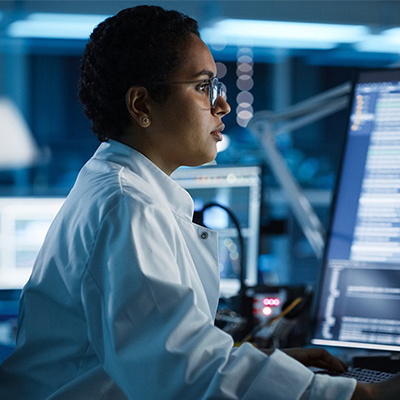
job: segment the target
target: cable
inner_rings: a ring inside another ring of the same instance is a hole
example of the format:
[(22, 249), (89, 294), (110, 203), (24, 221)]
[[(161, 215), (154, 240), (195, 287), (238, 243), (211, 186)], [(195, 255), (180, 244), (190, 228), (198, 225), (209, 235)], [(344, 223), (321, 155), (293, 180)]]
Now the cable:
[(268, 326), (270, 325), (276, 320), (277, 320), (282, 317), (289, 314), (295, 307), (303, 301), (303, 299), (302, 297), (298, 297), (287, 307), (277, 316), (270, 319), (267, 324), (264, 325)]

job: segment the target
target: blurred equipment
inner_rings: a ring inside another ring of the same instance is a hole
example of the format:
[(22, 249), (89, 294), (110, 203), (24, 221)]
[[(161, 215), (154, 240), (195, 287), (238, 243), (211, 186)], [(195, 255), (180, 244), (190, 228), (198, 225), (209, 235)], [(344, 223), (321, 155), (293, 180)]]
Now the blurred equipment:
[(278, 135), (296, 130), (345, 108), (349, 101), (350, 83), (346, 83), (338, 87), (301, 102), (280, 113), (275, 113), (271, 111), (261, 111), (255, 114), (248, 124), (248, 128), (259, 141), (264, 149), (265, 159), (289, 200), (290, 206), (298, 222), (317, 257), (322, 258), (324, 246), (325, 229), (293, 176), (281, 154), (276, 146), (275, 139)]
[(221, 298), (216, 317), (215, 325), (231, 335), (237, 343), (251, 342), (261, 348), (277, 348), (302, 346), (306, 344), (309, 331), (309, 325), (312, 291), (309, 287), (301, 286), (261, 286), (246, 287), (244, 296), (236, 296), (229, 298)]
[(309, 288), (302, 286), (259, 286), (247, 289), (247, 295), (252, 298), (252, 303), (253, 329), (241, 341), (250, 341), (263, 348), (277, 348), (303, 346), (306, 342), (309, 322), (309, 314), (312, 297), (312, 292)]

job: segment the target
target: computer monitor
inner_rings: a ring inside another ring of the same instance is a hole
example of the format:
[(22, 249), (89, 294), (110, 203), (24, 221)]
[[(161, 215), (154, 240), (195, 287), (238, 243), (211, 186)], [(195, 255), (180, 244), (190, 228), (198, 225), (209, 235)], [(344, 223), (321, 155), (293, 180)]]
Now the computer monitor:
[[(189, 192), (193, 199), (195, 211), (200, 211), (206, 205), (210, 203), (216, 203), (229, 209), (238, 220), (244, 241), (245, 249), (245, 283), (252, 286), (257, 284), (258, 270), (259, 235), (261, 205), (262, 189), (261, 191), (262, 173), (260, 166), (239, 166), (235, 167), (221, 166), (209, 166), (196, 168), (179, 168), (172, 176), (179, 184)], [(214, 207), (205, 210), (203, 222), (205, 226), (218, 231), (219, 237), (219, 262), (221, 282), (221, 295), (227, 297), (238, 294), (240, 286), (240, 249), (237, 230), (230, 216), (223, 208)]]
[(361, 71), (353, 88), (352, 99), (341, 169), (334, 199), (331, 225), (327, 237), (322, 277), (316, 311), (316, 327), (312, 340), (312, 344), (392, 351), (400, 351), (400, 69)]
[(0, 290), (5, 289), (21, 289), (25, 284), (29, 278), (35, 259), (51, 223), (64, 201), (64, 198), (20, 197), (0, 197)]

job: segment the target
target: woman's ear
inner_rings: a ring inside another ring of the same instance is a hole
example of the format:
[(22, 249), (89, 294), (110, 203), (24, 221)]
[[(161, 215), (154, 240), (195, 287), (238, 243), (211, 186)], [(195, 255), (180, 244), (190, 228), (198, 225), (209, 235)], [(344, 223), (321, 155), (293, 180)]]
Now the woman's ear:
[(144, 128), (148, 127), (151, 123), (150, 114), (150, 97), (148, 92), (146, 88), (142, 86), (133, 86), (128, 89), (126, 96), (126, 106), (131, 116), (140, 126)]

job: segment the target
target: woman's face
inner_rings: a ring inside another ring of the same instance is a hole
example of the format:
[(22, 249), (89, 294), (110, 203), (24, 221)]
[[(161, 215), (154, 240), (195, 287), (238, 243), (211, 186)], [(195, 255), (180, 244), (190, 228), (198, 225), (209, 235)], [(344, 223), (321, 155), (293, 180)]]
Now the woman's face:
[(227, 102), (219, 95), (215, 109), (210, 106), (208, 90), (203, 81), (216, 76), (216, 65), (209, 49), (199, 37), (192, 35), (186, 56), (180, 69), (171, 77), (170, 94), (167, 100), (162, 105), (155, 102), (151, 103), (151, 125), (145, 130), (144, 135), (149, 134), (150, 145), (147, 149), (147, 156), (166, 173), (170, 174), (181, 165), (192, 166), (197, 166), (214, 160), (217, 154), (217, 142), (222, 140), (221, 132), (224, 128), (221, 118), (231, 111)]

